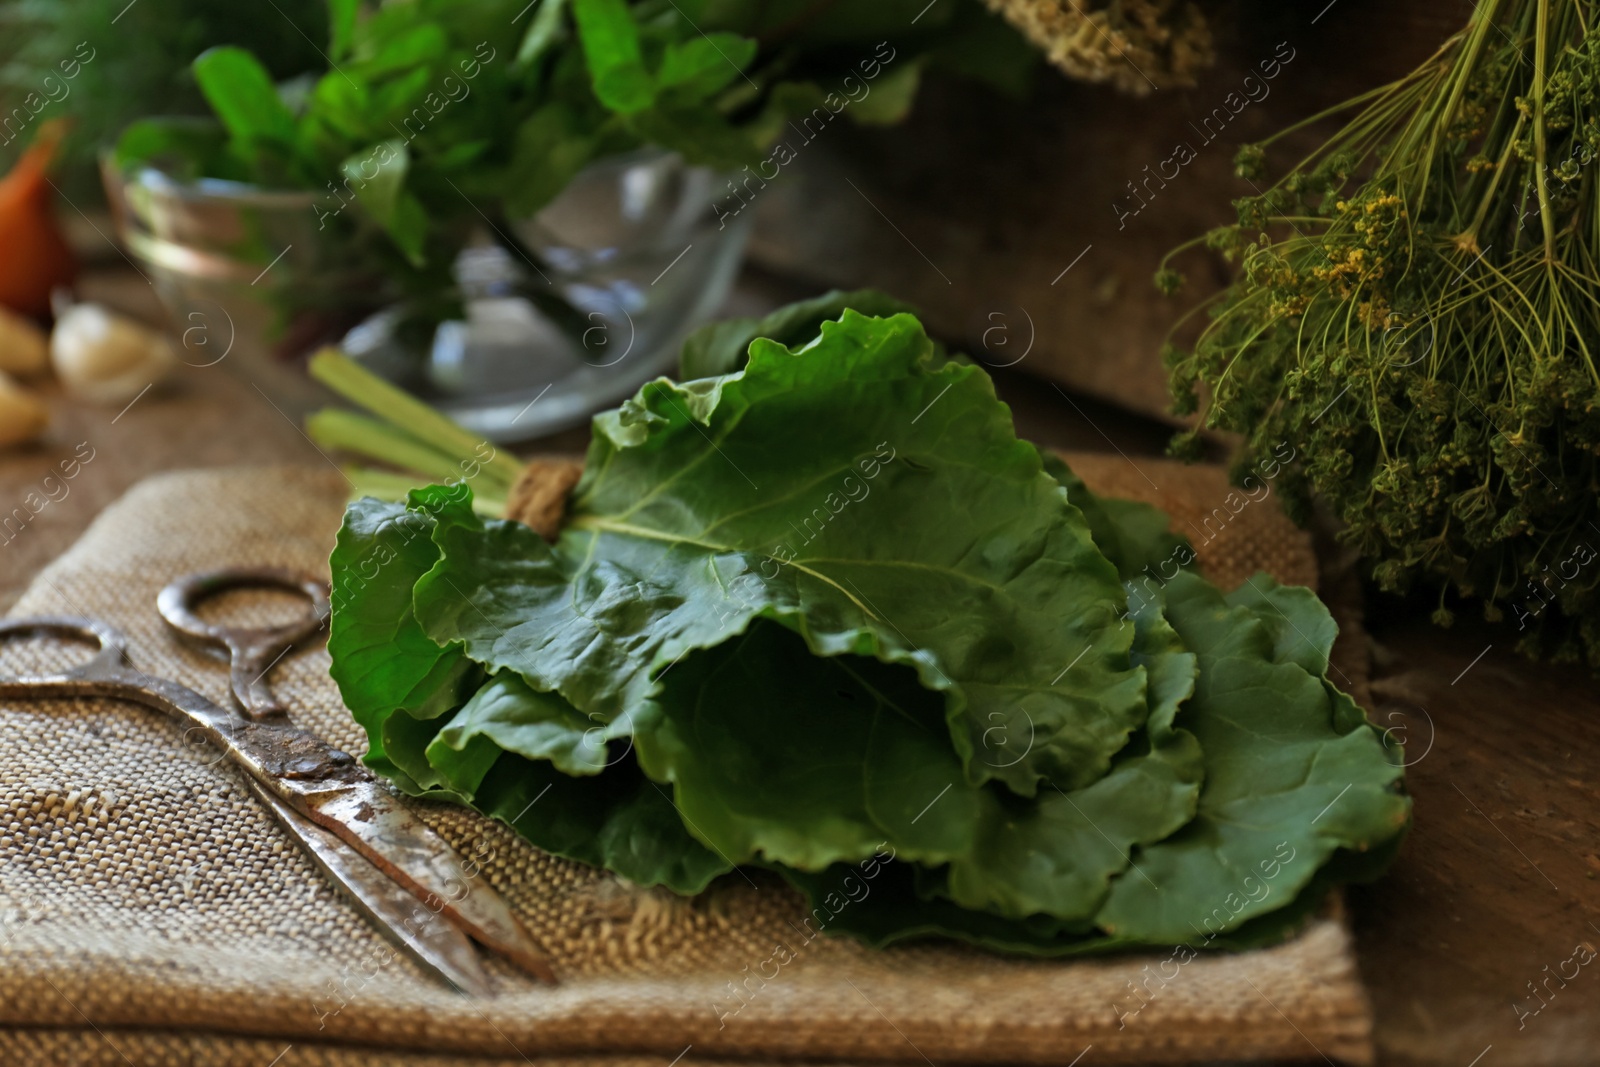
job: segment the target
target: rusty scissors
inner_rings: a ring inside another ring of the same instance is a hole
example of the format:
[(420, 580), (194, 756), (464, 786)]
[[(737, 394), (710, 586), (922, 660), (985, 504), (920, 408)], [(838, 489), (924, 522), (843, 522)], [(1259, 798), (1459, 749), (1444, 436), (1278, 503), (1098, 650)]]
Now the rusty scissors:
[[(468, 994), (487, 997), (493, 990), (471, 940), (501, 954), (526, 971), (552, 983), (556, 979), (500, 895), (481, 879), (469, 876), (452, 848), (406, 807), (399, 796), (351, 757), (292, 724), (266, 682), (267, 672), (290, 650), (322, 630), (330, 607), (323, 582), (275, 568), (240, 568), (183, 577), (161, 591), (157, 607), (170, 628), (185, 642), (226, 652), (236, 714), (175, 681), (148, 676), (130, 663), (125, 635), (106, 623), (78, 616), (39, 616), (0, 621), (0, 638), (37, 635), (69, 637), (99, 646), (86, 664), (48, 674), (0, 677), (0, 697), (23, 698), (100, 696), (131, 700), (166, 713), (201, 734), (246, 772), (246, 783), (329, 878), (347, 892), (367, 917), (426, 969)], [(310, 609), (292, 622), (266, 628), (228, 628), (207, 623), (194, 612), (199, 602), (227, 589), (278, 588), (307, 597)]]

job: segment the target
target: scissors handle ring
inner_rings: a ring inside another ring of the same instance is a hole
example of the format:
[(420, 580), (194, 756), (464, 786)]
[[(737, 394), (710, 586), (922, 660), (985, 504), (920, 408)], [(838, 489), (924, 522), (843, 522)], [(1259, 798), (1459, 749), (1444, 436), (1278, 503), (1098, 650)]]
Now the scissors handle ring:
[(18, 687), (49, 683), (111, 681), (125, 673), (126, 639), (120, 631), (106, 623), (84, 617), (49, 615), (0, 620), (0, 641), (12, 636), (51, 635), (72, 638), (96, 644), (99, 648), (88, 661), (77, 666), (48, 673), (13, 677), (0, 675), (0, 683)]
[[(170, 583), (158, 596), (158, 610), (170, 628), (193, 643), (224, 649), (231, 657), (231, 688), (240, 712), (256, 722), (284, 716), (285, 710), (272, 694), (264, 676), (286, 651), (313, 635), (326, 624), (330, 611), (327, 585), (320, 580), (285, 569), (268, 567), (238, 567), (189, 575)], [(302, 617), (277, 626), (257, 628), (224, 627), (204, 621), (193, 610), (201, 601), (232, 588), (279, 588), (304, 595), (311, 607)]]

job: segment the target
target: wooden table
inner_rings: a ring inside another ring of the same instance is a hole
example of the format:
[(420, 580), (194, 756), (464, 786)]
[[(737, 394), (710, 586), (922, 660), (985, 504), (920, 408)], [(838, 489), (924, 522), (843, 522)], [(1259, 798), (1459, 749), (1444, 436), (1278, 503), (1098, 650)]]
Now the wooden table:
[[(1512, 657), (1507, 629), (1467, 624), (1447, 633), (1396, 612), (1392, 604), (1372, 603), (1367, 620), (1377, 639), (1376, 712), (1381, 724), (1403, 732), (1414, 764), (1408, 780), (1416, 799), (1416, 824), (1398, 862), (1385, 879), (1352, 895), (1363, 975), (1374, 999), (1381, 1063), (1451, 1066), (1590, 1065), (1600, 1060), (1600, 960), (1564, 983), (1554, 975), (1582, 941), (1600, 949), (1600, 796), (1593, 770), (1600, 761), (1600, 698), (1588, 672), (1531, 665)], [(44, 494), (46, 476), (82, 442), (94, 456), (59, 495), (0, 547), (0, 609), (10, 604), (43, 565), (70, 545), (102, 507), (144, 476), (175, 468), (293, 462), (328, 463), (292, 422), (223, 368), (189, 369), (122, 412), (57, 400), (50, 437), (36, 448), (0, 454), (0, 521), (31, 492)], [(1159, 453), (1167, 430), (1031, 378), (1003, 374), (998, 381), (1026, 436), (1060, 447), (1121, 451), (1131, 457)], [(151, 310), (149, 294), (135, 276), (112, 272), (89, 279), (88, 290), (131, 310)], [(775, 279), (749, 276), (741, 292), (745, 301), (775, 303), (792, 295)], [(585, 436), (580, 432), (534, 444), (541, 450), (577, 451)], [(1540, 1012), (1518, 1020), (1518, 1005)], [(1320, 1053), (1308, 1046), (1306, 1060), (1321, 1063)]]

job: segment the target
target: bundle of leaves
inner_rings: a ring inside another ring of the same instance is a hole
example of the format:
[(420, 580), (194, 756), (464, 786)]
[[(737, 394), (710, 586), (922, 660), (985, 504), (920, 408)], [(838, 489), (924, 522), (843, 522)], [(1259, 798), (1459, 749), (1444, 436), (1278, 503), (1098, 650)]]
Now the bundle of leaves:
[[(1238, 201), (1238, 224), (1212, 232), (1204, 241), (1239, 266), (1235, 282), (1206, 307), (1211, 316), (1192, 351), (1167, 351), (1178, 411), (1191, 414), (1207, 392), (1202, 424), (1246, 435), (1239, 471), (1286, 441), (1305, 459), (1285, 484), (1288, 500), (1304, 515), (1312, 496), (1326, 502), (1384, 590), (1428, 589), (1438, 597), (1437, 620), (1448, 625), (1454, 596), (1478, 598), (1488, 619), (1513, 616), (1524, 652), (1600, 664), (1600, 568), (1587, 566), (1595, 558), (1597, 457), (1600, 453), (1600, 303), (1600, 187), (1591, 168), (1600, 152), (1600, 38), (1593, 34), (1597, 5), (1569, 0), (1500, 0), (1477, 5), (1469, 25), (1413, 73), (1346, 104), (1358, 109), (1342, 130), (1263, 193)], [(1238, 171), (1253, 182), (1263, 176), (1270, 141), (1240, 153)], [(1172, 292), (1182, 279), (1164, 268), (1157, 283)]]
[(359, 0), (328, 0), (327, 70), (278, 85), (252, 53), (237, 47), (216, 48), (194, 59), (193, 75), (216, 117), (208, 124), (154, 117), (131, 125), (118, 142), (115, 158), (124, 169), (152, 164), (183, 178), (211, 177), (320, 192), (318, 226), (333, 226), (345, 242), (356, 228), (379, 226), (393, 244), (382, 268), (402, 294), (424, 303), (448, 290), (454, 257), (482, 221), (525, 261), (538, 262), (507, 220), (528, 217), (553, 199), (587, 163), (649, 145), (678, 153), (691, 163), (735, 170), (760, 167), (779, 137), (811, 139), (838, 114), (866, 125), (898, 122), (909, 110), (925, 68), (943, 68), (1017, 92), (1036, 58), (1023, 40), (974, 0), (943, 4), (920, 13), (914, 0), (845, 5), (818, 0), (396, 0), (365, 13)]
[[(844, 310), (809, 326), (817, 307), (781, 312), (769, 325), (800, 342), (750, 341), (737, 371), (678, 384), (661, 378), (595, 421), (593, 443), (554, 544), (522, 524), (478, 515), (466, 475), (389, 502), (366, 498), (350, 505), (333, 557), (332, 674), (370, 741), (366, 762), (409, 792), (452, 799), (507, 822), (539, 848), (686, 894), (742, 864), (775, 869), (808, 894), (820, 927), (881, 943), (939, 933), (1005, 949), (1055, 955), (1142, 945), (1244, 945), (1283, 936), (1335, 881), (1376, 873), (1409, 819), (1399, 753), (1325, 677), (1335, 626), (1313, 593), (1260, 576), (1227, 597), (1191, 571), (1155, 566), (1194, 558), (1152, 507), (1094, 498), (1062, 462), (1019, 439), (982, 368), (942, 356), (911, 314), (871, 317)], [(748, 325), (700, 336), (702, 359), (724, 360)], [(871, 896), (840, 895), (872, 878)]]

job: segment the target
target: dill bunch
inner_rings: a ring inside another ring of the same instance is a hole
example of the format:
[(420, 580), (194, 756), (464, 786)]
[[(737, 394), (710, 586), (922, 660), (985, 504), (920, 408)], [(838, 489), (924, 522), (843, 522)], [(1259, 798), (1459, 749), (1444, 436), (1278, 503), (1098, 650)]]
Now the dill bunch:
[(1122, 91), (1141, 96), (1161, 87), (1194, 85), (1194, 75), (1214, 62), (1212, 37), (1204, 14), (1189, 0), (983, 0), (1045, 53), (1052, 64), (1074, 79), (1091, 82), (1109, 82)]
[[(1234, 283), (1193, 311), (1210, 315), (1191, 351), (1165, 350), (1177, 412), (1192, 415), (1205, 400), (1200, 425), (1243, 434), (1239, 471), (1287, 441), (1300, 459), (1279, 485), (1302, 518), (1314, 497), (1329, 506), (1385, 591), (1431, 590), (1439, 597), (1435, 620), (1448, 626), (1453, 595), (1478, 600), (1488, 618), (1513, 620), (1524, 653), (1600, 666), (1600, 526), (1595, 488), (1600, 441), (1600, 203), (1600, 5), (1584, 0), (1481, 0), (1466, 27), (1410, 74), (1290, 129), (1350, 111), (1344, 128), (1262, 191), (1271, 140), (1241, 151), (1235, 168), (1259, 193), (1236, 202), (1238, 220), (1170, 253), (1155, 280), (1169, 294), (1181, 284), (1172, 256), (1201, 242), (1237, 265)], [(1194, 446), (1192, 433), (1174, 440), (1177, 452)]]

